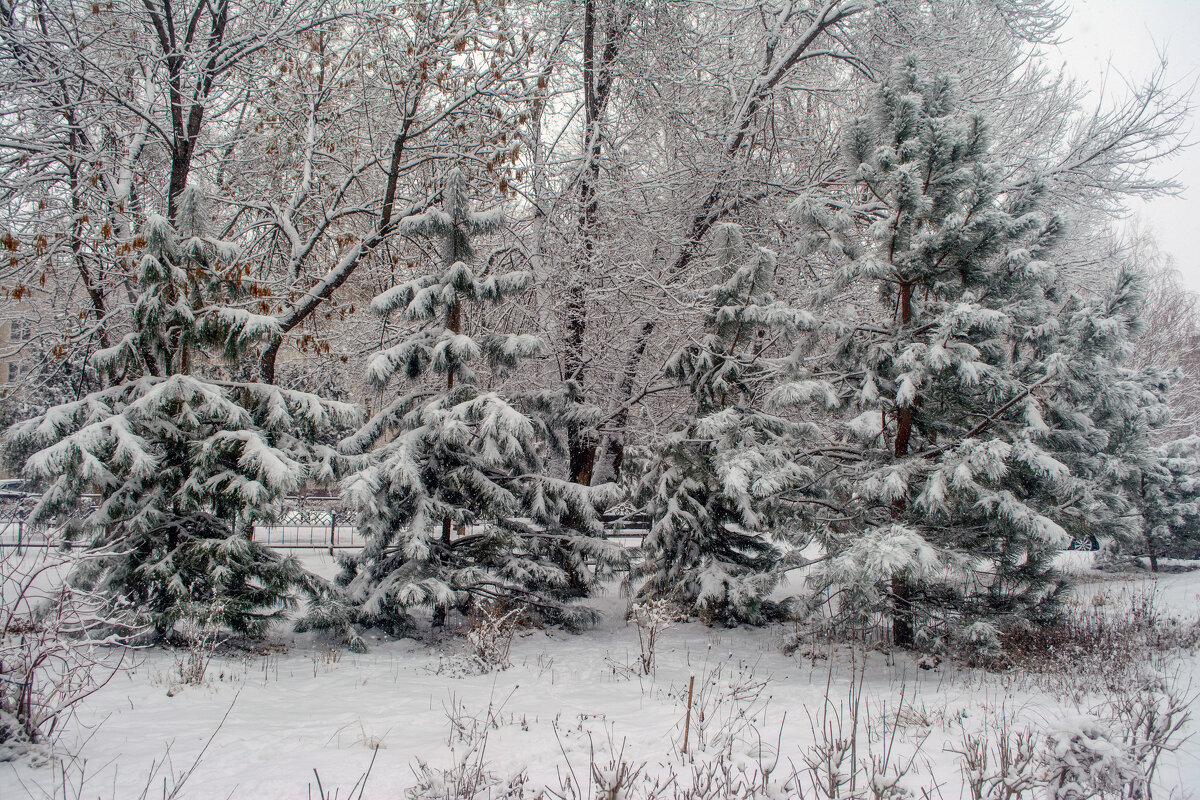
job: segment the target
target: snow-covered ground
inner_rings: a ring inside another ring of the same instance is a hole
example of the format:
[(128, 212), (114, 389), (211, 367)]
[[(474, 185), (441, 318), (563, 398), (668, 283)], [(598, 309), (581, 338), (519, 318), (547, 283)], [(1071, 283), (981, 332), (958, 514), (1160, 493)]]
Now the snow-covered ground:
[[(1046, 732), (1070, 723), (1098, 702), (1087, 685), (1072, 687), (877, 652), (782, 650), (787, 628), (715, 630), (691, 623), (664, 632), (652, 676), (637, 675), (638, 631), (624, 620), (626, 602), (615, 589), (596, 601), (604, 619), (581, 636), (548, 629), (525, 632), (512, 642), (512, 668), (479, 675), (471, 668), (461, 636), (434, 643), (374, 640), (366, 655), (341, 651), (309, 636), (283, 635), (261, 653), (213, 657), (205, 686), (179, 687), (171, 677), (178, 654), (154, 649), (81, 707), (77, 728), (62, 740), (60, 749), (80, 753), (75, 763), (0, 763), (0, 798), (56, 796), (114, 798), (159, 797), (195, 765), (179, 796), (197, 798), (307, 798), (339, 788), (342, 798), (370, 767), (364, 798), (401, 798), (417, 781), (420, 761), (436, 772), (460, 762), (483, 765), (498, 780), (525, 771), (529, 787), (560, 787), (571, 769), (585, 786), (590, 762), (606, 765), (614, 752), (649, 775), (684, 774), (725, 752), (738, 770), (775, 766), (776, 782), (802, 768), (820, 729), (835, 724), (835, 711), (849, 732), (849, 704), (857, 674), (861, 680), (860, 739), (877, 756), (884, 728), (898, 723), (893, 763), (916, 757), (902, 784), (933, 798), (967, 797), (960, 766), (965, 733), (998, 727), (1001, 716)], [(1086, 583), (1077, 602), (1113, 602), (1152, 583), (1164, 608), (1186, 615), (1200, 613), (1200, 573), (1178, 573), (1151, 579)], [(1159, 767), (1159, 797), (1181, 797), (1200, 783), (1200, 737), (1195, 737)], [(681, 754), (689, 677), (696, 679), (688, 757)], [(327, 575), (334, 569), (328, 555), (316, 550), (301, 557)], [(1200, 658), (1183, 658), (1183, 672), (1200, 688)], [(1193, 694), (1191, 730), (1196, 730), (1200, 709)]]

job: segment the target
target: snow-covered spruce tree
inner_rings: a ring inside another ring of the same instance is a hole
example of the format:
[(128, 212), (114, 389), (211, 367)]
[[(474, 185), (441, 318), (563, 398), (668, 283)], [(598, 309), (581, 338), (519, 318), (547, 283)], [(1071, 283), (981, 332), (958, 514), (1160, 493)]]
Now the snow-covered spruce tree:
[(342, 445), (359, 459), (360, 467), (342, 483), (346, 497), (359, 511), (359, 526), (368, 543), (359, 555), (345, 562), (342, 578), (350, 605), (348, 620), (402, 634), (414, 624), (411, 611), (424, 606), (438, 623), (447, 609), (486, 599), (523, 604), (552, 618), (570, 621), (581, 611), (565, 602), (585, 592), (595, 577), (583, 559), (607, 554), (594, 504), (603, 492), (550, 477), (544, 458), (548, 432), (545, 421), (529, 411), (537, 402), (494, 388), (522, 359), (543, 353), (542, 341), (527, 335), (471, 331), (471, 304), (493, 303), (525, 290), (530, 276), (523, 272), (495, 274), (473, 268), (472, 237), (494, 231), (503, 223), (499, 212), (472, 212), (464, 172), (453, 170), (443, 190), (441, 207), (401, 221), (398, 233), (438, 239), (441, 259), (431, 271), (381, 293), (372, 306), (383, 317), (398, 311), (412, 331), (397, 344), (376, 354), (368, 364), (368, 381), (382, 390), (399, 374), (410, 386)]
[(1169, 394), (1180, 373), (1150, 364), (1135, 368), (1126, 364), (1135, 348), (1134, 339), (1144, 332), (1145, 276), (1132, 270), (1122, 270), (1108, 289), (1097, 298), (1072, 297), (1066, 308), (1063, 347), (1075, 368), (1069, 374), (1076, 395), (1087, 398), (1084, 410), (1097, 426), (1103, 445), (1090, 454), (1085, 449), (1077, 462), (1068, 461), (1077, 472), (1085, 472), (1120, 495), (1123, 505), (1117, 518), (1128, 524), (1092, 533), (1093, 541), (1108, 533), (1103, 547), (1130, 555), (1146, 554), (1151, 570), (1158, 571), (1158, 557), (1186, 547), (1197, 520), (1200, 483), (1197, 479), (1200, 440), (1195, 437), (1164, 443), (1160, 437), (1172, 425)]
[[(841, 511), (816, 529), (826, 557), (812, 571), (816, 605), (829, 600), (837, 619), (890, 620), (895, 642), (931, 646), (953, 637), (988, 648), (1006, 625), (1050, 614), (1064, 586), (1051, 561), (1072, 537), (1121, 527), (1122, 498), (1096, 474), (1109, 439), (1096, 418), (1096, 384), (1106, 380), (1121, 344), (1113, 339), (1090, 357), (1071, 352), (1079, 336), (1063, 332), (1054, 269), (1047, 261), (1060, 225), (1053, 213), (1040, 209), (1038, 182), (1002, 192), (989, 161), (983, 121), (955, 108), (953, 80), (923, 75), (910, 60), (881, 86), (872, 114), (852, 125), (845, 147), (856, 188), (849, 202), (798, 201), (794, 209), (809, 244), (839, 265), (835, 291), (878, 294), (875, 310), (847, 317), (832, 330), (836, 341), (826, 368), (839, 375), (843, 404), (860, 415), (846, 423), (847, 436), (860, 444), (860, 455), (830, 470), (824, 499)], [(1097, 328), (1119, 328), (1112, 309), (1093, 308)]]
[(788, 359), (770, 357), (778, 342), (813, 327), (813, 317), (776, 299), (772, 291), (777, 277), (774, 253), (745, 243), (737, 225), (719, 225), (714, 234), (719, 281), (700, 298), (707, 308), (703, 337), (682, 349), (668, 364), (667, 374), (689, 390), (693, 405), (684, 426), (668, 435), (645, 463), (636, 498), (651, 520), (651, 529), (629, 579), (641, 597), (672, 600), (710, 624), (760, 623), (784, 610), (767, 599), (790, 562), (783, 556), (799, 532), (800, 517), (785, 497), (816, 478), (814, 472), (796, 454), (813, 428), (773, 412), (781, 398), (792, 404), (799, 392), (806, 400), (816, 396), (837, 400), (831, 385), (797, 376)]
[[(198, 612), (236, 632), (257, 635), (293, 603), (289, 590), (309, 579), (297, 562), (254, 543), (245, 531), (273, 516), (283, 495), (299, 488), (306, 478), (332, 480), (333, 449), (313, 445), (321, 431), (358, 422), (356, 408), (264, 384), (221, 381), (202, 376), (212, 364), (207, 347), (233, 360), (251, 344), (278, 333), (274, 321), (237, 307), (243, 275), (234, 246), (206, 235), (203, 197), (193, 186), (181, 195), (177, 226), (154, 214), (146, 222), (131, 331), (115, 346), (95, 355), (94, 364), (109, 380), (108, 386), (11, 427), (5, 436), (8, 448), (35, 448), (24, 473), (48, 486), (33, 513), (35, 521), (64, 522), (67, 537), (116, 554), (88, 561), (76, 581), (146, 612), (159, 636), (167, 636), (179, 618)], [(94, 508), (81, 505), (81, 496), (94, 492), (99, 496)]]

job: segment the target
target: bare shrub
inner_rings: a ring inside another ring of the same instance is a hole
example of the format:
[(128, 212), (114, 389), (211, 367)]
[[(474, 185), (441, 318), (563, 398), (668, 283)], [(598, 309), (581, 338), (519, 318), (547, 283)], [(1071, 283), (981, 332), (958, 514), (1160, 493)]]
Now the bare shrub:
[(858, 732), (857, 725), (859, 720), (856, 699), (852, 698), (849, 712), (842, 706), (833, 707), (826, 697), (826, 702), (817, 718), (810, 718), (814, 742), (801, 757), (807, 769), (807, 779), (816, 796), (836, 800), (853, 794), (857, 770), (854, 755)]
[[(224, 727), (240, 696), (240, 689), (234, 696), (222, 717), (191, 761), (181, 768), (172, 754), (172, 742), (166, 742), (160, 755), (152, 760), (138, 792), (119, 795), (122, 800), (176, 800), (188, 796), (185, 792), (188, 782), (195, 776), (209, 749)], [(95, 797), (99, 800), (104, 796), (94, 792), (87, 769), (90, 762), (85, 758), (61, 758), (50, 772), (51, 784), (46, 788), (33, 783), (21, 784), (30, 799), (35, 798), (34, 789), (46, 800), (82, 800), (86, 797)], [(109, 796), (114, 800), (118, 798), (115, 787)], [(333, 800), (332, 796), (321, 796)]]
[(220, 621), (224, 613), (224, 603), (216, 599), (207, 604), (192, 603), (188, 605), (187, 613), (179, 623), (179, 632), (184, 645), (176, 661), (176, 674), (181, 685), (199, 685), (203, 684), (211, 658), (225, 636)]
[(862, 702), (866, 667), (865, 656), (851, 652), (851, 674), (846, 697), (835, 702), (830, 696), (833, 668), (831, 658), (821, 711), (808, 714), (814, 742), (801, 755), (803, 769), (793, 768), (793, 775), (788, 784), (800, 799), (808, 796), (805, 787), (811, 787), (813, 797), (829, 800), (857, 800), (861, 798), (888, 800), (909, 796), (908, 790), (902, 786), (903, 779), (913, 771), (926, 736), (919, 737), (906, 757), (898, 748), (897, 734), (906, 724), (906, 688), (901, 685), (897, 704), (889, 711), (885, 705), (876, 714), (879, 726), (873, 725), (870, 709)]
[(607, 749), (610, 756), (598, 761), (595, 745), (589, 733), (588, 765), (578, 770), (568, 757), (560, 739), (559, 743), (565, 760), (558, 770), (559, 779), (556, 787), (546, 786), (544, 792), (533, 793), (532, 798), (547, 798), (551, 800), (665, 800), (669, 797), (679, 797), (666, 794), (677, 779), (672, 769), (666, 780), (647, 776), (645, 762), (635, 763), (628, 760), (625, 753), (625, 742), (616, 747), (610, 735)]
[[(345, 796), (347, 800), (363, 800), (367, 782), (368, 781), (378, 754), (378, 748), (375, 748), (370, 761), (366, 769), (357, 779)], [(315, 797), (319, 800), (341, 800), (342, 796), (338, 788), (326, 789), (321, 780), (318, 770), (315, 767), (313, 771), (316, 782), (316, 792)], [(308, 788), (310, 798), (314, 796), (312, 792), (313, 786), (309, 783)]]
[(313, 678), (317, 677), (322, 666), (328, 670), (340, 662), (342, 655), (342, 649), (332, 645), (328, 645), (320, 651), (315, 651), (311, 654), (311, 658), (313, 665)]
[(477, 748), (470, 748), (462, 752), (460, 758), (447, 767), (436, 768), (418, 759), (412, 767), (417, 783), (406, 791), (406, 796), (412, 800), (475, 800), (480, 797), (499, 800), (503, 798), (523, 798), (527, 796), (525, 791), (526, 777), (522, 770), (506, 781), (500, 780), (490, 769), (484, 758), (485, 742)]
[[(1152, 800), (1154, 770), (1163, 754), (1178, 748), (1187, 718), (1189, 697), (1173, 681), (1139, 672), (1116, 694), (1097, 685), (1098, 699), (1087, 715), (1051, 731), (1018, 725), (1018, 714), (985, 703), (981, 725), (968, 730), (964, 715), (937, 714), (911, 702), (904, 686), (880, 703), (869, 702), (865, 693), (867, 654), (856, 650), (849, 652), (850, 679), (842, 696), (834, 688), (835, 665), (847, 661), (830, 657), (823, 704), (809, 712), (810, 744), (789, 754), (780, 752), (786, 715), (767, 726), (770, 679), (756, 674), (755, 665), (732, 657), (703, 661), (693, 699), (693, 743), (685, 759), (649, 763), (630, 758), (623, 745), (613, 745), (611, 730), (607, 748), (576, 756), (563, 747), (554, 782), (544, 787), (532, 785), (523, 769), (506, 779), (485, 759), (488, 734), (508, 723), (492, 703), (484, 713), (470, 714), (459, 704), (449, 709), (451, 758), (442, 769), (420, 762), (413, 768), (419, 782), (407, 795), (414, 800), (461, 800), (481, 798), (572, 800), (887, 800), (941, 797), (940, 787), (918, 762), (932, 727), (962, 726), (961, 740), (949, 749), (960, 757), (964, 796), (976, 800), (1105, 800)], [(1170, 628), (1140, 597), (1106, 624), (1115, 630), (1160, 631), (1158, 642), (1187, 640), (1162, 631)], [(1081, 623), (1097, 624), (1092, 617), (1080, 616)]]
[(609, 757), (602, 761), (597, 760), (594, 743), (589, 738), (589, 761), (582, 780), (564, 750), (565, 768), (559, 770), (559, 784), (556, 788), (546, 787), (546, 796), (555, 800), (628, 800), (632, 798), (658, 798), (663, 787), (656, 782), (650, 783), (644, 774), (645, 763), (631, 763), (625, 756), (624, 741), (619, 749), (609, 742)]
[(498, 603), (483, 603), (475, 606), (470, 616), (467, 634), (467, 640), (475, 660), (482, 671), (502, 670), (511, 666), (510, 653), (512, 640), (516, 632), (527, 623), (523, 609), (507, 608)]
[(448, 766), (438, 767), (417, 758), (411, 767), (417, 782), (405, 792), (409, 800), (472, 800), (480, 796), (491, 798), (525, 798), (526, 775), (522, 769), (504, 780), (496, 774), (486, 758), (490, 731), (500, 728), (500, 721), (507, 699), (497, 704), (491, 700), (483, 713), (469, 714), (464, 705), (452, 699), (445, 708), (450, 730), (447, 741), (450, 756)]
[(891, 712), (884, 703), (878, 714), (881, 724), (880, 732), (875, 735), (871, 711), (867, 711), (868, 735), (866, 739), (866, 758), (860, 760), (860, 770), (864, 778), (865, 796), (877, 800), (890, 800), (909, 796), (909, 792), (900, 784), (913, 770), (929, 733), (922, 735), (911, 748), (906, 757), (898, 750), (897, 733), (906, 726), (905, 717), (907, 708), (904, 684), (900, 686), (899, 700)]
[[(1054, 624), (1029, 630), (1010, 639), (1007, 649), (1030, 680), (1065, 697), (1087, 711), (1077, 724), (1047, 733), (1040, 748), (1035, 772), (1028, 760), (1030, 741), (1012, 741), (1005, 747), (1004, 734), (994, 743), (963, 740), (964, 770), (974, 793), (978, 785), (986, 793), (974, 797), (1019, 797), (1015, 790), (1006, 788), (1006, 774), (1036, 772), (1036, 784), (1055, 800), (1114, 797), (1142, 800), (1151, 798), (1160, 757), (1179, 748), (1189, 716), (1188, 689), (1180, 687), (1177, 668), (1171, 667), (1181, 653), (1195, 652), (1200, 631), (1198, 619), (1168, 614), (1162, 608), (1154, 589), (1096, 596), (1091, 603), (1068, 608)], [(1005, 769), (1004, 761), (1015, 759), (1020, 770)], [(987, 763), (981, 751), (988, 747), (995, 765)]]
[[(760, 729), (765, 722), (768, 698), (764, 695), (770, 680), (757, 674), (753, 663), (730, 656), (712, 663), (710, 648), (696, 681), (691, 713), (692, 751), (730, 753), (737, 743), (753, 744), (761, 740)], [(687, 688), (682, 687), (676, 694), (680, 701), (686, 702)]]
[[(647, 762), (630, 758), (623, 743), (615, 743), (610, 730), (606, 747), (597, 747), (589, 732), (587, 753), (577, 761), (560, 739), (561, 758), (556, 769), (557, 780), (546, 786), (532, 785), (524, 769), (502, 779), (486, 757), (489, 732), (504, 726), (503, 704), (489, 703), (487, 710), (473, 715), (453, 700), (448, 707), (450, 756), (448, 766), (438, 768), (420, 760), (412, 767), (418, 783), (406, 792), (409, 800), (476, 800), (506, 798), (510, 800), (790, 800), (890, 800), (915, 796), (901, 781), (913, 771), (925, 737), (911, 745), (896, 733), (903, 727), (907, 706), (903, 700), (874, 714), (861, 699), (864, 669), (860, 659), (855, 659), (852, 685), (843, 701), (828, 696), (832, 680), (826, 686), (827, 712), (813, 720), (818, 741), (801, 756), (801, 767), (781, 755), (782, 721), (769, 742), (760, 734), (766, 718), (766, 701), (760, 697), (769, 680), (754, 676), (751, 666), (723, 661), (703, 671), (712, 693), (727, 695), (720, 703), (708, 702), (708, 752), (690, 753), (686, 762), (665, 761), (648, 768)], [(824, 754), (835, 751), (839, 765), (833, 781)], [(791, 767), (778, 770), (781, 761)]]
[(591, 766), (591, 773), (596, 795), (603, 800), (620, 800), (626, 796), (626, 790), (636, 782), (644, 769), (644, 765), (632, 765), (618, 755), (613, 757), (608, 763), (602, 766), (594, 761)]
[(1031, 796), (1034, 790), (1043, 783), (1038, 760), (1038, 735), (1033, 729), (1015, 730), (1012, 716), (1002, 709), (998, 715), (987, 715), (982, 731), (963, 731), (961, 744), (952, 751), (959, 753), (961, 771), (972, 800), (1018, 800)]
[(752, 800), (761, 796), (771, 796), (764, 793), (765, 784), (769, 779), (749, 771), (745, 765), (736, 762), (726, 754), (722, 753), (710, 760), (691, 765), (690, 774), (690, 781), (686, 787), (674, 783), (672, 800), (690, 800), (695, 797), (701, 800), (714, 800), (728, 798), (732, 800)]
[(637, 630), (639, 645), (639, 657), (638, 666), (642, 675), (650, 675), (654, 668), (658, 641), (662, 633), (671, 628), (682, 618), (681, 612), (673, 602), (663, 599), (652, 599), (632, 604), (627, 616), (634, 624)]
[(1109, 601), (1068, 605), (1052, 623), (1012, 630), (1003, 640), (1004, 657), (988, 666), (1015, 668), (1034, 677), (1048, 690), (1068, 693), (1080, 704), (1088, 691), (1120, 692), (1127, 686), (1132, 676), (1164, 671), (1180, 652), (1194, 652), (1200, 645), (1200, 618), (1169, 614), (1163, 611), (1157, 592), (1153, 588), (1122, 593)]
[(125, 641), (139, 631), (133, 609), (113, 607), (106, 598), (69, 584), (69, 575), (84, 561), (108, 557), (111, 553), (81, 553), (36, 548), (19, 555), (14, 549), (0, 549), (0, 761), (16, 757), (32, 746), (53, 744), (81, 702), (108, 683), (124, 666), (129, 652)]
[(1126, 782), (1122, 796), (1134, 800), (1149, 800), (1153, 794), (1153, 784), (1160, 758), (1165, 754), (1176, 751), (1185, 739), (1183, 732), (1190, 718), (1189, 708), (1195, 697), (1189, 697), (1187, 689), (1181, 688), (1176, 679), (1160, 676), (1148, 676), (1132, 683), (1109, 699), (1106, 705), (1109, 718), (1113, 721), (1126, 752), (1136, 767), (1135, 776)]

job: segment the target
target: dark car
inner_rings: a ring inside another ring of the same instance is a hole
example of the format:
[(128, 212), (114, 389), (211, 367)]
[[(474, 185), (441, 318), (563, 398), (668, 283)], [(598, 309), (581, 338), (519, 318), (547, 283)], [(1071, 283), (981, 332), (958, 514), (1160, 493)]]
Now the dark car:
[(0, 479), (0, 502), (16, 502), (31, 497), (36, 497), (37, 493), (28, 491), (28, 485), (26, 481), (21, 479)]

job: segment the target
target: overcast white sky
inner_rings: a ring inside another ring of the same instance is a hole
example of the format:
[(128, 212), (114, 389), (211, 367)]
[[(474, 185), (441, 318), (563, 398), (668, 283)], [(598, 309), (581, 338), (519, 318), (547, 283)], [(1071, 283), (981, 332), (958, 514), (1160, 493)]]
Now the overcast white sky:
[[(1070, 72), (1098, 87), (1106, 71), (1111, 70), (1108, 85), (1115, 88), (1122, 84), (1121, 76), (1135, 83), (1145, 77), (1157, 63), (1159, 49), (1166, 52), (1169, 76), (1183, 87), (1191, 87), (1200, 73), (1200, 0), (1070, 0), (1072, 15), (1062, 34), (1068, 41), (1057, 47)], [(1193, 147), (1160, 168), (1163, 175), (1175, 175), (1185, 188), (1182, 195), (1135, 204), (1134, 215), (1153, 231), (1162, 249), (1174, 255), (1176, 263), (1190, 289), (1200, 292), (1200, 147)], [(1191, 141), (1200, 140), (1200, 113), (1193, 111)]]

